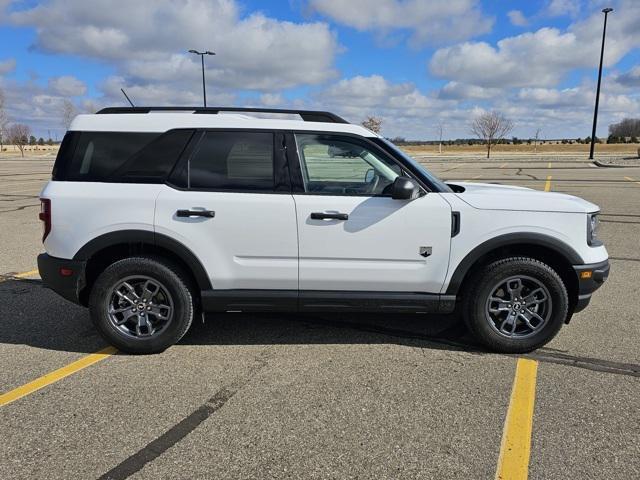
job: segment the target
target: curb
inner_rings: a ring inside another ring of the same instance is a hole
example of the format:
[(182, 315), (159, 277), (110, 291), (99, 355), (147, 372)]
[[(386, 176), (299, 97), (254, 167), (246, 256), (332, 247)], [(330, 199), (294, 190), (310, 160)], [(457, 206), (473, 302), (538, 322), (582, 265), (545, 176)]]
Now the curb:
[(631, 168), (635, 167), (640, 166), (640, 162), (636, 165), (630, 165), (610, 164), (604, 164), (598, 161), (599, 160), (594, 160), (593, 163), (595, 166), (603, 168), (627, 168), (631, 167)]

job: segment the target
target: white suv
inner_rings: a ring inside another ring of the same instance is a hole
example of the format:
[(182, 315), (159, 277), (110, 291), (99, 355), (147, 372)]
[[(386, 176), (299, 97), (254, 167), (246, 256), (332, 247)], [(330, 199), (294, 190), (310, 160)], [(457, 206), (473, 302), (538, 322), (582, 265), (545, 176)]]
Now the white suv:
[(45, 253), (37, 259), (43, 282), (66, 299), (89, 307), (93, 322), (106, 339), (120, 350), (133, 353), (156, 353), (181, 340), (196, 314), (207, 312), (306, 312), (359, 311), (423, 313), (461, 313), (473, 337), (490, 349), (505, 352), (526, 352), (547, 343), (576, 311), (582, 310), (609, 273), (608, 253), (596, 236), (598, 206), (572, 196), (490, 184), (463, 183), (445, 184), (385, 139), (328, 112), (232, 108), (155, 107), (149, 108), (107, 108), (94, 115), (79, 115), (64, 138), (49, 182), (41, 193)]

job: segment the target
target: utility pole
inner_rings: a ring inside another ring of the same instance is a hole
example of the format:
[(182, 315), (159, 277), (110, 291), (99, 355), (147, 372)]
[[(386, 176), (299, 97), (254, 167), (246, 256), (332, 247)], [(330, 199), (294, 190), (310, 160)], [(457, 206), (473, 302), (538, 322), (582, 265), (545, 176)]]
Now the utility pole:
[(603, 63), (603, 59), (605, 44), (606, 30), (608, 14), (612, 12), (614, 8), (604, 8), (601, 13), (604, 13), (604, 23), (599, 68), (595, 104), (591, 142), (589, 159), (593, 161), (596, 136), (597, 119), (599, 103)]

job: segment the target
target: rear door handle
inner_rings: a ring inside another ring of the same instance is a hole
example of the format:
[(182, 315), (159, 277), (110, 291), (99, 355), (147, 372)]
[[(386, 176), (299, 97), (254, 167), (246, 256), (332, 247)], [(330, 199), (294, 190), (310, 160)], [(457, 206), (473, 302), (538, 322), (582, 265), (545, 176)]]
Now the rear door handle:
[(176, 211), (176, 216), (184, 218), (187, 217), (194, 217), (199, 216), (197, 217), (215, 218), (215, 211), (209, 210), (192, 210), (182, 209)]
[(326, 219), (341, 220), (345, 221), (349, 218), (348, 214), (344, 213), (334, 213), (316, 212), (312, 212), (310, 218), (316, 220), (322, 220)]

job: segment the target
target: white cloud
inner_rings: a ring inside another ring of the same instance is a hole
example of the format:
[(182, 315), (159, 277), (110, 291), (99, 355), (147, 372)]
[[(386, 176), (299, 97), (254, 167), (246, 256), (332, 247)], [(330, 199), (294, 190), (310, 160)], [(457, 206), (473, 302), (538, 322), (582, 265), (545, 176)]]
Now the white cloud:
[[(120, 89), (123, 88), (136, 106), (153, 105), (179, 106), (202, 105), (203, 100), (201, 82), (191, 89), (181, 89), (174, 85), (161, 82), (156, 82), (140, 84), (131, 84), (124, 77), (116, 76), (110, 76), (99, 86), (106, 96), (101, 103), (114, 104), (112, 103), (129, 105)], [(236, 96), (232, 91), (207, 88), (207, 105), (229, 105), (235, 102)]]
[(7, 112), (10, 122), (25, 123), (31, 126), (36, 136), (47, 136), (47, 130), (51, 130), (52, 135), (60, 139), (63, 132), (61, 121), (62, 103), (65, 98), (51, 91), (50, 87), (43, 87), (32, 81), (22, 82), (10, 81), (0, 78), (0, 87), (5, 95)]
[(520, 10), (512, 10), (507, 13), (507, 15), (511, 23), (516, 26), (524, 26), (528, 25), (528, 21), (524, 15)]
[[(484, 89), (462, 84), (450, 84), (444, 87), (437, 96), (422, 92), (412, 83), (394, 83), (379, 75), (371, 75), (343, 79), (317, 92), (311, 102), (303, 105), (308, 108), (324, 108), (334, 111), (348, 120), (358, 124), (370, 113), (383, 118), (383, 135), (390, 137), (400, 136), (411, 139), (434, 138), (437, 124), (441, 122), (445, 125), (445, 138), (468, 138), (472, 136), (468, 127), (472, 118), (479, 113), (490, 110), (498, 110), (516, 123), (513, 135), (523, 138), (531, 137), (539, 126), (544, 126), (546, 136), (553, 138), (572, 137), (586, 137), (590, 133), (595, 87), (594, 83), (585, 83), (573, 88), (559, 89), (550, 88)], [(627, 116), (640, 116), (640, 99), (631, 95), (603, 92), (601, 98), (598, 132), (600, 136), (606, 135), (607, 126)]]
[(0, 62), (0, 75), (5, 75), (14, 71), (16, 66), (16, 60), (12, 58), (11, 58), (1, 61)]
[[(590, 81), (574, 87), (561, 89), (547, 88), (523, 88), (501, 98), (493, 103), (492, 107), (503, 112), (516, 121), (516, 130), (515, 135), (523, 137), (529, 136), (538, 127), (543, 127), (547, 138), (583, 138), (590, 134), (595, 96), (595, 84)], [(640, 99), (629, 95), (613, 93), (608, 89), (601, 91), (598, 127), (598, 136), (606, 136), (608, 125), (629, 116), (634, 117), (640, 116)]]
[(51, 91), (61, 96), (69, 97), (80, 96), (84, 95), (87, 91), (87, 87), (85, 83), (73, 76), (61, 76), (59, 77), (53, 77), (49, 79), (49, 87)]
[(451, 126), (446, 134), (467, 136), (467, 121), (471, 112), (468, 108), (460, 106), (455, 102), (421, 92), (414, 84), (409, 82), (399, 83), (392, 82), (379, 75), (370, 76), (357, 76), (343, 79), (315, 93), (311, 101), (304, 105), (308, 108), (324, 109), (333, 111), (354, 123), (360, 123), (367, 115), (376, 115), (383, 119), (383, 134), (390, 137), (401, 136), (406, 138), (421, 139), (435, 136), (435, 127), (440, 121)]
[[(548, 87), (557, 85), (569, 72), (577, 68), (596, 67), (598, 63), (602, 30), (602, 14), (598, 12), (584, 20), (573, 24), (564, 32), (556, 28), (545, 28), (500, 40), (495, 47), (485, 42), (468, 42), (440, 49), (435, 52), (429, 64), (431, 72), (436, 76), (455, 81), (487, 87)], [(616, 26), (608, 31), (605, 59), (605, 66), (612, 66), (631, 50), (640, 46), (640, 3), (628, 0), (621, 4)]]
[(339, 102), (344, 102), (352, 105), (367, 106), (374, 106), (382, 99), (387, 99), (386, 105), (399, 107), (410, 106), (425, 106), (427, 102), (426, 97), (421, 96), (414, 85), (410, 83), (393, 84), (380, 75), (372, 75), (370, 76), (357, 76), (347, 79), (342, 79), (328, 88), (323, 92), (323, 96), (331, 100)]
[(634, 67), (630, 70), (624, 73), (620, 74), (616, 74), (611, 77), (612, 81), (619, 86), (628, 89), (635, 89), (636, 93), (640, 88), (640, 65)]
[(503, 90), (496, 88), (486, 88), (475, 85), (471, 85), (454, 81), (448, 83), (439, 91), (439, 97), (447, 99), (490, 99), (502, 94)]
[(551, 16), (576, 16), (580, 12), (581, 6), (579, 0), (550, 0), (546, 8), (546, 13)]
[(281, 94), (265, 93), (260, 96), (260, 103), (268, 107), (274, 107), (279, 106), (285, 103), (285, 101)]
[(560, 90), (556, 89), (540, 88), (525, 88), (520, 90), (518, 94), (518, 99), (526, 103), (543, 108), (552, 108), (556, 109), (562, 107), (574, 107), (578, 108), (590, 104), (593, 98), (593, 91), (587, 91), (583, 88), (575, 87)]
[(410, 31), (409, 43), (415, 47), (427, 44), (435, 44), (447, 41), (459, 41), (489, 32), (493, 26), (494, 20), (482, 13), (479, 0), (403, 0), (308, 0), (312, 9), (331, 18), (337, 22), (354, 28), (361, 31), (375, 31), (382, 34), (402, 30)]
[(242, 17), (235, 0), (149, 0), (132, 2), (124, 0), (51, 0), (38, 6), (9, 14), (9, 19), (13, 24), (34, 27), (37, 33), (36, 47), (42, 51), (86, 56), (107, 61), (117, 67), (118, 74), (138, 84), (164, 82), (190, 86), (197, 84), (200, 66), (199, 59), (187, 53), (190, 48), (216, 50), (217, 56), (207, 58), (207, 76), (218, 87), (270, 91), (302, 85), (318, 84), (334, 77), (333, 60), (340, 48), (335, 35), (325, 23), (297, 23), (275, 20), (258, 12)]

